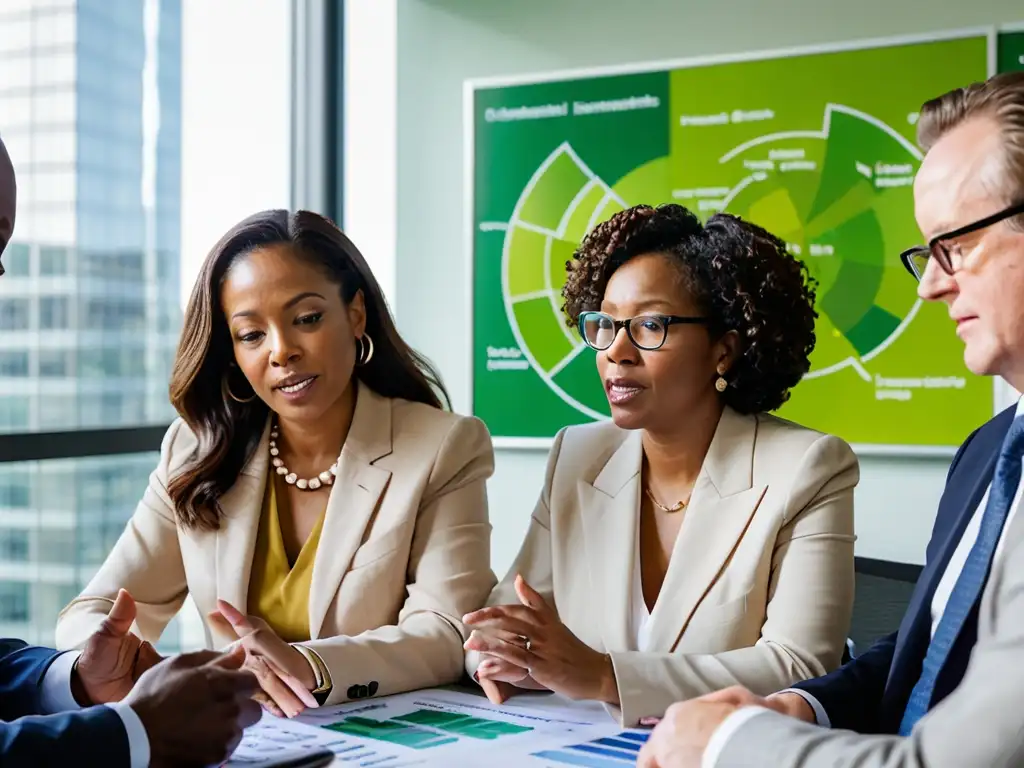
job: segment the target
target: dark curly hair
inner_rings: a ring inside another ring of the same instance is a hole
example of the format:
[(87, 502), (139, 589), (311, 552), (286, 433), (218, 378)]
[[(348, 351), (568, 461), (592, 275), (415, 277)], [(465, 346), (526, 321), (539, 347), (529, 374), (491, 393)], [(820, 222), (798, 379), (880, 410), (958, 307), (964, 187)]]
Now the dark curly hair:
[(731, 214), (717, 213), (704, 224), (689, 210), (675, 203), (656, 207), (641, 205), (619, 212), (590, 231), (566, 266), (568, 277), (562, 292), (569, 325), (575, 327), (582, 312), (599, 308), (610, 276), (628, 260), (646, 253), (664, 253), (676, 262), (701, 311), (710, 318), (708, 329), (714, 339), (735, 330), (741, 343), (738, 355), (726, 377), (730, 385), (722, 395), (725, 403), (737, 411), (746, 414), (775, 410), (788, 400), (791, 389), (810, 368), (809, 356), (815, 345), (816, 285), (805, 264), (787, 251), (785, 243), (762, 228)]

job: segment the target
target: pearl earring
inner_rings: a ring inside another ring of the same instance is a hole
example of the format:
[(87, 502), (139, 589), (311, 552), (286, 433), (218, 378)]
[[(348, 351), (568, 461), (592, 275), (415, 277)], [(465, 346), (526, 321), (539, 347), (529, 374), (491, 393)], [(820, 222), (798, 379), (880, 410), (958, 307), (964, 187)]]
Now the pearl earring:
[(719, 366), (718, 371), (718, 377), (715, 383), (715, 388), (719, 393), (723, 393), (727, 389), (728, 385), (727, 381), (724, 377), (725, 369)]

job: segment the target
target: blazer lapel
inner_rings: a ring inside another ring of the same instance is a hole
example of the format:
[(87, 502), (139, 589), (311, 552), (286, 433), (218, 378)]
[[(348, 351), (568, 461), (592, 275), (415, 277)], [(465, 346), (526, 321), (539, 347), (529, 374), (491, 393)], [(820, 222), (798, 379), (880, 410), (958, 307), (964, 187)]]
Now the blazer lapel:
[(312, 572), (309, 602), (309, 625), (312, 640), (318, 638), (327, 613), (355, 552), (361, 544), (391, 475), (390, 471), (374, 465), (376, 461), (392, 452), (392, 419), (391, 402), (364, 386), (359, 386), (353, 420), (341, 454), (336, 480), (330, 492), (319, 544)]
[(632, 647), (628, 634), (637, 533), (642, 455), (641, 433), (629, 432), (592, 483), (582, 480), (578, 482), (578, 509), (583, 518), (581, 527), (584, 534), (587, 565), (594, 590), (595, 608), (587, 614), (600, 622), (600, 633), (606, 650), (619, 651)]
[(768, 486), (755, 487), (752, 482), (754, 445), (756, 437), (757, 421), (726, 408), (723, 412), (686, 510), (684, 519), (675, 544), (663, 585), (651, 616), (650, 650), (661, 652), (673, 651), (698, 605), (722, 573), (766, 491)]
[(217, 596), (228, 602), (243, 613), (247, 612), (248, 585), (269, 467), (269, 441), (270, 421), (268, 417), (258, 448), (243, 468), (235, 483), (219, 501), (222, 512), (222, 522), (216, 536), (216, 551), (215, 555)]

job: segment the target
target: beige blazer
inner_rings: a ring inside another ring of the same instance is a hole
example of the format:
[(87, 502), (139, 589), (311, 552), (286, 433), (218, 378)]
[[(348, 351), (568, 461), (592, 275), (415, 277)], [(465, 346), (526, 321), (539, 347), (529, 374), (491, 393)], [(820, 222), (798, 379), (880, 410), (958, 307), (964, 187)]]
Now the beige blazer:
[[(359, 389), (353, 422), (341, 456), (336, 484), (332, 487), (313, 569), (309, 600), (310, 647), (320, 654), (330, 669), (334, 687), (326, 703), (452, 683), (463, 674), (464, 613), (480, 608), (496, 581), (490, 567), (490, 528), (484, 482), (493, 473), (493, 447), (483, 422), (419, 404), (383, 398), (364, 386)], [(79, 597), (61, 612), (56, 631), (58, 648), (81, 647), (107, 613), (119, 588), (127, 588), (139, 604), (135, 632), (154, 643), (190, 593), (204, 620), (220, 597), (245, 611), (250, 572), (269, 465), (269, 421), (258, 449), (220, 502), (224, 518), (219, 532), (192, 532), (178, 526), (166, 488), (168, 480), (194, 451), (198, 440), (180, 420), (171, 425), (163, 441), (160, 460), (139, 506), (104, 564)], [(221, 648), (230, 641), (207, 623), (208, 643)]]
[[(558, 435), (549, 457), (545, 484), (517, 559), (487, 604), (517, 603), (513, 583), (516, 572), (554, 604), (563, 623), (586, 644), (611, 656), (621, 705), (617, 715), (625, 726), (636, 724), (641, 717), (661, 715), (671, 703), (740, 683), (762, 696), (839, 666), (851, 617), (854, 587), (853, 490), (860, 477), (857, 458), (845, 442), (767, 415), (743, 416), (727, 408), (721, 417), (688, 505), (659, 598), (651, 615), (648, 652), (635, 652), (636, 639), (629, 637), (641, 488), (642, 445), (640, 432), (625, 432), (609, 422), (565, 429)], [(478, 653), (467, 654), (467, 670), (472, 675), (479, 661)]]

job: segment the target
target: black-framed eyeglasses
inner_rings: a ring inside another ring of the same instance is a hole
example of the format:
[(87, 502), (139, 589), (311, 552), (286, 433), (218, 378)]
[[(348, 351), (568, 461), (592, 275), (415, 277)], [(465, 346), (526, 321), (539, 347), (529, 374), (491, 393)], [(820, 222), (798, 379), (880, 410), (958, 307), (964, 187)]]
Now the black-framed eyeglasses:
[(903, 251), (900, 255), (901, 262), (915, 279), (920, 280), (924, 274), (929, 259), (934, 258), (939, 267), (947, 274), (952, 275), (960, 266), (962, 257), (958, 244), (948, 244), (947, 241), (981, 230), (1014, 216), (1024, 214), (1024, 200), (991, 215), (959, 228), (939, 235), (931, 239), (927, 245), (918, 245)]
[(658, 314), (646, 314), (621, 320), (617, 320), (605, 312), (587, 311), (580, 314), (578, 321), (579, 331), (586, 344), (595, 350), (602, 351), (608, 349), (613, 343), (620, 329), (625, 328), (627, 336), (633, 345), (642, 350), (651, 351), (659, 349), (666, 340), (669, 326), (676, 324), (705, 324), (709, 320), (705, 317), (688, 317)]

